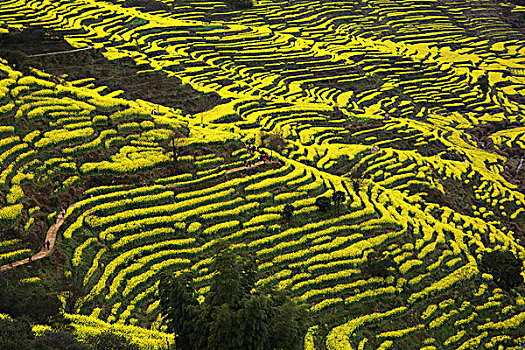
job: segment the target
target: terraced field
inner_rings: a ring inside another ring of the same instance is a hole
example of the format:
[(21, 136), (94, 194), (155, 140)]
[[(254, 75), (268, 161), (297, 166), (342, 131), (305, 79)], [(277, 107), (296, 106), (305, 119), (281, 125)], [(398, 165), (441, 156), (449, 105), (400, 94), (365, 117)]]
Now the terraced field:
[[(80, 338), (112, 326), (148, 350), (167, 347), (157, 294), (160, 272), (187, 269), (195, 271), (201, 296), (209, 290), (211, 253), (221, 238), (236, 251), (255, 251), (263, 278), (256, 285), (288, 289), (296, 300), (308, 304), (312, 315), (304, 349), (520, 349), (525, 342), (525, 290), (522, 285), (510, 294), (497, 287), (490, 275), (479, 272), (481, 254), (496, 249), (508, 250), (525, 260), (525, 34), (498, 15), (504, 5), (486, 1), (259, 1), (251, 10), (231, 11), (221, 2), (163, 0), (166, 10), (150, 11), (118, 1), (78, 0), (0, 0), (0, 33), (36, 24), (63, 33), (73, 48), (94, 47), (111, 61), (130, 57), (142, 70), (139, 75), (158, 70), (178, 79), (200, 93), (217, 92), (222, 103), (202, 113), (184, 114), (178, 109), (141, 100), (128, 100), (89, 79), (73, 81), (34, 69), (26, 73), (0, 59), (0, 219), (3, 229), (0, 245), (0, 265), (30, 256), (23, 237), (44, 235), (62, 207), (68, 207), (58, 240), (63, 261), (54, 261), (80, 280), (85, 289), (80, 299), (63, 301)], [(264, 149), (275, 161), (245, 168), (246, 160), (256, 161), (259, 154), (246, 151), (246, 144), (260, 143), (261, 133), (279, 133), (287, 145), (280, 151)], [(390, 256), (397, 264), (388, 278), (370, 276), (363, 272), (363, 267), (372, 255)], [(322, 214), (314, 203), (319, 196), (331, 197), (336, 190), (346, 194), (340, 210)], [(296, 209), (289, 225), (279, 215), (287, 203)], [(354, 188), (350, 174), (362, 174), (363, 185)], [(514, 5), (511, 14), (524, 10)]]

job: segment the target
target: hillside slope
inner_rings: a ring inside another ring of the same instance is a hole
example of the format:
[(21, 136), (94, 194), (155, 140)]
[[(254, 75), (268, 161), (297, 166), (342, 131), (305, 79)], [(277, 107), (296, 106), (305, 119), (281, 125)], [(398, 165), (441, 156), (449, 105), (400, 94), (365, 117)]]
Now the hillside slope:
[[(217, 93), (222, 103), (201, 113), (185, 114), (169, 106), (123, 99), (101, 87), (63, 81), (35, 69), (28, 75), (2, 61), (0, 68), (0, 183), (0, 219), (4, 225), (0, 264), (29, 255), (20, 238), (33, 236), (35, 245), (60, 208), (70, 206), (60, 233), (62, 260), (56, 261), (83, 282), (84, 294), (66, 304), (67, 311), (107, 322), (162, 329), (157, 292), (159, 274), (164, 271), (190, 269), (196, 272), (199, 291), (204, 297), (209, 287), (210, 254), (220, 238), (229, 242), (235, 250), (255, 250), (263, 277), (257, 285), (288, 289), (297, 300), (310, 306), (311, 326), (306, 339), (305, 349), (465, 349), (492, 348), (519, 349), (525, 341), (525, 289), (521, 286), (511, 293), (502, 290), (478, 267), (482, 253), (495, 249), (510, 250), (523, 261), (525, 257), (525, 104), (525, 36), (498, 14), (501, 6), (492, 2), (410, 1), (261, 1), (252, 9), (241, 12), (226, 10), (221, 2), (164, 3), (163, 11), (128, 7), (124, 1), (70, 0), (47, 1), (1, 0), (0, 19), (10, 28), (36, 24), (54, 30), (70, 30), (65, 38), (74, 48), (93, 46), (110, 60), (131, 59), (146, 71), (160, 71), (203, 93)], [(263, 132), (281, 134), (286, 146), (279, 150), (263, 149), (279, 161), (230, 173), (261, 154), (247, 152), (245, 144), (259, 143)], [(390, 256), (396, 265), (385, 278), (366, 274), (366, 262), (375, 256)], [(314, 203), (319, 196), (331, 197), (336, 190), (346, 194), (341, 209), (321, 214)], [(295, 212), (291, 223), (284, 222), (279, 213), (286, 204), (294, 204)], [(363, 186), (354, 188), (348, 172), (363, 177)]]

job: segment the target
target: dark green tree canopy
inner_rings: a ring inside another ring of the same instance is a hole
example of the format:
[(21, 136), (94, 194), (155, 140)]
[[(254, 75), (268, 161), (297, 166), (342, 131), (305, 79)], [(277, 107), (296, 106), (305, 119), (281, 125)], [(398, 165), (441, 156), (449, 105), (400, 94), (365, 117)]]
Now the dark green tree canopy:
[[(348, 178), (350, 181), (353, 189), (356, 194), (359, 193), (360, 190), (364, 183), (365, 178), (363, 169), (361, 167), (357, 167), (353, 169), (353, 170), (346, 174), (344, 176)], [(359, 162), (362, 158), (362, 156), (358, 156), (357, 162)]]
[(270, 133), (265, 134), (263, 138), (263, 143), (265, 147), (275, 151), (280, 152), (286, 147), (286, 142), (281, 132), (276, 130)]
[(32, 350), (35, 348), (33, 343), (34, 339), (30, 323), (27, 319), (16, 320), (12, 321), (7, 319), (0, 319), (0, 349)]
[(508, 291), (523, 284), (524, 281), (521, 272), (522, 261), (515, 257), (511, 251), (496, 250), (486, 253), (482, 256), (481, 261), (479, 266), (481, 271), (492, 275), (495, 283), (502, 288)]
[(98, 335), (90, 337), (87, 342), (90, 344), (90, 349), (97, 350), (139, 350), (138, 345), (132, 343), (124, 336), (106, 331)]
[(490, 87), (488, 77), (487, 75), (482, 75), (482, 76), (478, 78), (478, 83), (480, 86), (481, 91), (486, 94), (490, 89)]
[(321, 196), (316, 198), (315, 205), (320, 209), (318, 210), (322, 212), (326, 212), (330, 209), (331, 205), (331, 199), (325, 196)]
[(202, 303), (198, 303), (192, 275), (188, 273), (182, 273), (177, 275), (167, 274), (162, 277), (159, 287), (161, 309), (169, 330), (176, 335), (176, 348), (183, 350), (203, 349), (208, 350), (276, 350), (281, 349), (298, 350), (303, 348), (304, 337), (307, 330), (307, 312), (305, 307), (296, 305), (289, 296), (281, 292), (258, 291), (254, 289), (258, 276), (257, 263), (253, 254), (248, 254), (241, 256), (234, 254), (230, 249), (222, 247), (215, 255), (211, 267), (213, 274), (209, 292)]
[(60, 317), (61, 304), (57, 296), (48, 294), (40, 287), (28, 285), (19, 285), (16, 279), (9, 281), (0, 276), (0, 313), (7, 314), (14, 318), (18, 318), (24, 316), (28, 318), (34, 323), (47, 324), (52, 320)]
[[(56, 332), (46, 331), (42, 336), (34, 337), (29, 319), (25, 317), (13, 320), (7, 319), (0, 319), (0, 349), (4, 350), (93, 350), (88, 345), (80, 342), (71, 334), (66, 332)], [(119, 348), (117, 349), (130, 350), (126, 348)], [(116, 348), (103, 348), (109, 350)]]
[(390, 274), (389, 267), (396, 267), (395, 261), (390, 257), (382, 257), (376, 256), (378, 257), (372, 257), (368, 259), (363, 266), (362, 271), (365, 276), (376, 277), (381, 277), (385, 278)]

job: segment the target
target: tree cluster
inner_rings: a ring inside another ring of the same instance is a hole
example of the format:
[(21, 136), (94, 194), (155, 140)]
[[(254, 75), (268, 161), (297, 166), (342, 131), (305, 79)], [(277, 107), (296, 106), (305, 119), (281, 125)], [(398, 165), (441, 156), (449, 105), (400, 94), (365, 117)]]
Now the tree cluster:
[[(68, 331), (72, 328), (61, 312), (61, 303), (56, 295), (48, 294), (41, 286), (23, 285), (19, 284), (17, 277), (9, 280), (0, 275), (0, 314), (7, 314), (8, 318), (0, 318), (0, 349), (19, 350), (138, 350), (138, 346), (129, 342), (125, 337), (108, 332), (103, 333), (89, 337), (85, 343), (80, 342)], [(46, 324), (59, 331), (47, 331), (36, 337), (32, 330), (32, 324)]]
[(270, 133), (264, 135), (263, 140), (265, 147), (280, 152), (287, 146), (286, 142), (282, 134), (282, 132), (276, 130)]
[(339, 214), (339, 211), (342, 204), (346, 200), (346, 196), (344, 192), (340, 191), (335, 191), (333, 194), (331, 200), (328, 196), (323, 196), (317, 197), (315, 204), (321, 212), (328, 212), (331, 207), (333, 202), (334, 206), (337, 210), (337, 214)]
[(58, 298), (54, 295), (46, 294), (42, 288), (29, 285), (21, 285), (14, 280), (10, 281), (0, 276), (0, 313), (9, 315), (14, 318), (24, 317), (32, 322), (42, 324), (48, 324), (60, 317), (60, 312), (61, 304)]
[(0, 319), (0, 349), (33, 350), (89, 350), (88, 346), (78, 342), (72, 334), (65, 332), (47, 332), (40, 337), (35, 337), (32, 331), (31, 322), (26, 318), (12, 320), (8, 319)]
[(130, 343), (128, 339), (121, 335), (118, 335), (110, 332), (106, 332), (88, 337), (85, 343), (78, 341), (71, 333), (64, 331), (47, 331), (39, 336), (35, 336), (32, 330), (31, 324), (27, 318), (24, 317), (19, 319), (0, 319), (0, 349), (13, 350), (139, 350), (139, 347), (135, 344)]
[(256, 291), (254, 287), (257, 279), (257, 264), (253, 255), (237, 256), (227, 248), (222, 248), (215, 256), (211, 265), (212, 280), (209, 291), (204, 300), (198, 300), (191, 273), (182, 273), (178, 276), (166, 275), (162, 277), (159, 288), (161, 311), (166, 321), (168, 330), (176, 334), (176, 348), (182, 350), (270, 350), (285, 349), (289, 350), (302, 349), (307, 327), (307, 312), (305, 307), (296, 305), (289, 297), (283, 293)]

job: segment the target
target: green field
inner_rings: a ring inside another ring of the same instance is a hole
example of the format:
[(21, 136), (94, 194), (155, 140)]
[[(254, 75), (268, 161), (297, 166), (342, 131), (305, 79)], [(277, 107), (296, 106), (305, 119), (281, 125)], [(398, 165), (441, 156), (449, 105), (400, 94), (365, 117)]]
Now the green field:
[[(79, 339), (111, 328), (146, 349), (166, 349), (166, 326), (160, 313), (158, 290), (160, 274), (171, 271), (193, 271), (199, 295), (205, 298), (210, 288), (212, 253), (220, 241), (226, 241), (235, 252), (254, 252), (259, 262), (258, 288), (272, 287), (289, 292), (296, 302), (308, 305), (310, 316), (304, 350), (422, 349), (521, 349), (525, 342), (525, 286), (505, 290), (479, 268), (482, 255), (495, 250), (511, 251), (523, 264), (525, 248), (525, 33), (516, 21), (525, 13), (524, 6), (490, 1), (379, 0), (335, 1), (293, 0), (260, 0), (250, 10), (232, 10), (220, 1), (146, 1), (146, 7), (120, 0), (0, 0), (0, 265), (22, 260), (41, 250), (48, 229), (58, 220), (61, 208), (67, 208), (52, 255), (16, 268), (18, 277), (58, 295)], [(74, 298), (70, 298), (53, 283), (56, 274), (70, 276), (79, 284)], [(379, 256), (395, 261), (385, 278), (369, 272), (369, 263)], [(316, 206), (317, 197), (331, 197), (341, 190), (345, 202), (324, 212)], [(246, 161), (256, 161), (263, 150), (274, 160), (254, 167), (245, 167)], [(295, 207), (290, 223), (280, 214), (287, 203)], [(246, 145), (260, 146), (260, 152), (247, 152)], [(34, 326), (37, 333), (48, 326)]]

